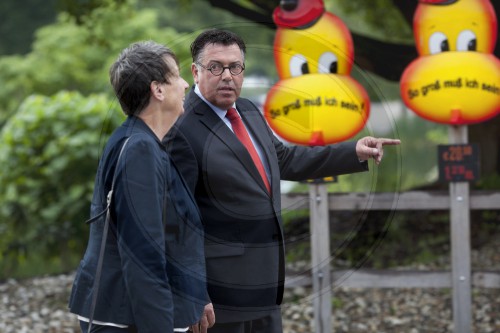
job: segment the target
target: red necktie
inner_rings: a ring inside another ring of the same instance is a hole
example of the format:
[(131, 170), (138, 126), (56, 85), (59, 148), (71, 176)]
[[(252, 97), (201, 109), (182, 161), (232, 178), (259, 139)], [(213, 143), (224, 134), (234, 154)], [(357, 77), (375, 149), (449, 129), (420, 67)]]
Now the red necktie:
[(262, 178), (269, 193), (271, 189), (264, 167), (260, 158), (243, 123), (240, 117), (235, 108), (230, 108), (227, 112), (226, 116), (229, 120), (232, 126), (234, 132), (243, 145), (244, 145), (250, 154), (254, 163), (258, 170)]

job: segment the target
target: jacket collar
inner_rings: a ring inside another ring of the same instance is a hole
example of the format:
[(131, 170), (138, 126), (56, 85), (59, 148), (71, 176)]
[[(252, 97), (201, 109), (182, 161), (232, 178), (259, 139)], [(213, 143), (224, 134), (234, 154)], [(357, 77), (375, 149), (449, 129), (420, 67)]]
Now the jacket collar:
[(133, 116), (128, 116), (127, 118), (122, 125), (126, 128), (126, 132), (125, 136), (130, 137), (131, 135), (141, 133), (146, 134), (154, 138), (157, 142), (161, 143), (157, 136), (156, 135), (150, 127), (140, 118), (132, 115)]

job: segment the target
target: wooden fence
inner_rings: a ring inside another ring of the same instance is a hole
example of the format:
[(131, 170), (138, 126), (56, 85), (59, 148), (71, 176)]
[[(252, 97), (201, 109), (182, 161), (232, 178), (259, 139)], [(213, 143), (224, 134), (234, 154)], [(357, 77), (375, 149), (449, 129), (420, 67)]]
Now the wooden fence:
[[(460, 215), (468, 214), (470, 210), (500, 210), (500, 191), (473, 191), (469, 193), (467, 187), (465, 193), (456, 194), (452, 188), (448, 191), (412, 191), (400, 193), (327, 193), (325, 184), (315, 184), (310, 186), (310, 193), (291, 193), (282, 195), (282, 206), (284, 210), (291, 210), (309, 208), (311, 213), (312, 271), (298, 276), (287, 276), (285, 287), (306, 286), (313, 286), (313, 292), (317, 295), (314, 299), (316, 333), (330, 332), (331, 322), (331, 293), (334, 286), (361, 288), (453, 288), (454, 323), (456, 332), (469, 332), (471, 324), (471, 286), (485, 288), (500, 288), (500, 271), (470, 271), (470, 234), (468, 218)], [(330, 211), (342, 211), (340, 210), (359, 211), (376, 210), (407, 211), (422, 210), (452, 210), (450, 218), (451, 257), (452, 267), (451, 271), (424, 271), (368, 270), (364, 269), (331, 271), (330, 266), (320, 265), (330, 260), (328, 215)], [(464, 206), (458, 209), (459, 213), (454, 216), (453, 211), (457, 211), (457, 205)]]

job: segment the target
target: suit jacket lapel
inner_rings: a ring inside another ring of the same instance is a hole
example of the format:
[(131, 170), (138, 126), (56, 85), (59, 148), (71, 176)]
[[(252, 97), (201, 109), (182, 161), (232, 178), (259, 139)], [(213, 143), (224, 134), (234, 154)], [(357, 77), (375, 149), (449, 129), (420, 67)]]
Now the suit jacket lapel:
[[(267, 191), (264, 183), (250, 155), (244, 146), (227, 126), (213, 110), (191, 90), (188, 95), (187, 102), (194, 113), (198, 116), (200, 121), (233, 152), (237, 159), (239, 159), (245, 168), (260, 186)], [(263, 151), (266, 151), (265, 155), (268, 160), (267, 149), (260, 143)], [(257, 137), (255, 133), (253, 137)], [(248, 122), (244, 123), (247, 125)]]

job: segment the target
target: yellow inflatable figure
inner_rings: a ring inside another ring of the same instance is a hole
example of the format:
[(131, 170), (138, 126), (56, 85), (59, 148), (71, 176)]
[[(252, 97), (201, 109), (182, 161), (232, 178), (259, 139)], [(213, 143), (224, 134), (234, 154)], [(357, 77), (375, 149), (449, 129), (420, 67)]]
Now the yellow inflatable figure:
[(420, 0), (414, 16), (414, 36), (420, 57), (413, 61), (403, 73), (400, 84), (401, 95), (406, 105), (421, 117), (440, 123), (459, 125), (481, 122), (497, 115), (500, 110), (500, 61), (492, 53), (496, 42), (497, 22), (494, 10), (489, 0)]
[(270, 125), (279, 136), (290, 142), (306, 145), (323, 145), (343, 141), (353, 136), (363, 128), (369, 116), (369, 98), (364, 88), (349, 75), (352, 69), (354, 53), (352, 38), (345, 24), (337, 16), (325, 11), (323, 0), (298, 0), (296, 1), (287, 1), (275, 10), (273, 18), (278, 27), (274, 43), (274, 56), (280, 81), (275, 84), (268, 93), (264, 107), (265, 116)]

